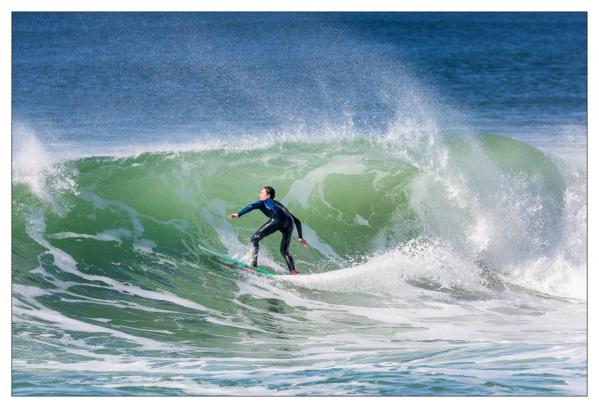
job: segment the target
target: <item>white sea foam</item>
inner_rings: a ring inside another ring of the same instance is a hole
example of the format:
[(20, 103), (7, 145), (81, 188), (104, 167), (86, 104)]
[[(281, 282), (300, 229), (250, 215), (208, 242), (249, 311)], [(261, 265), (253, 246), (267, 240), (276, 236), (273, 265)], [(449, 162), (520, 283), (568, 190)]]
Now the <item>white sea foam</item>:
[(13, 129), (13, 137), (12, 152), (13, 158), (12, 163), (13, 181), (27, 184), (35, 194), (42, 198), (46, 198), (48, 194), (45, 183), (44, 171), (52, 165), (53, 161), (46, 151), (43, 145), (38, 139), (33, 131), (22, 125), (17, 124)]
[(94, 235), (88, 234), (79, 233), (71, 232), (63, 232), (51, 234), (48, 235), (49, 238), (58, 239), (67, 239), (71, 238), (82, 239), (91, 239), (99, 241), (114, 241), (120, 243), (122, 243), (121, 235), (129, 235), (129, 231), (122, 229), (115, 229), (113, 230), (108, 230)]
[(283, 278), (294, 282), (294, 284), (321, 290), (363, 293), (393, 293), (399, 296), (406, 296), (409, 292), (413, 292), (411, 285), (405, 283), (411, 279), (427, 279), (446, 289), (460, 289), (474, 291), (488, 291), (481, 283), (481, 270), (475, 265), (463, 259), (449, 247), (439, 242), (416, 240), (383, 254), (373, 256), (362, 264), (334, 271), (310, 275), (301, 275), (289, 278)]
[[(70, 318), (56, 311), (43, 306), (32, 297), (27, 298), (28, 303), (33, 303), (34, 308), (26, 307), (21, 307), (21, 302), (13, 298), (13, 306), (14, 316), (22, 318), (26, 317), (39, 319), (54, 324), (62, 330), (76, 332), (107, 333), (113, 336), (134, 342), (148, 348), (158, 348), (162, 349), (171, 347), (170, 345), (143, 337), (131, 335), (121, 331), (109, 328), (103, 326), (90, 324), (76, 319)], [(13, 288), (20, 293), (26, 293), (29, 291), (21, 285), (17, 285)]]
[(68, 209), (69, 205), (60, 199), (60, 195), (66, 192), (78, 194), (76, 182), (76, 170), (65, 167), (63, 162), (54, 155), (49, 153), (34, 131), (20, 123), (15, 123), (13, 127), (12, 150), (12, 182), (24, 184), (28, 186), (31, 192), (41, 199), (51, 204), (56, 212), (63, 213)]

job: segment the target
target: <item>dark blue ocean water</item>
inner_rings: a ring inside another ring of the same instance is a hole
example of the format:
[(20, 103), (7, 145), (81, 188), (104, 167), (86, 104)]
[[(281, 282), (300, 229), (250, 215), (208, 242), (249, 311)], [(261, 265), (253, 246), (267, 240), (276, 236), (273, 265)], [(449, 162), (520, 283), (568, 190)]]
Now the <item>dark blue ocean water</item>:
[(585, 13), (245, 13), (229, 14), (197, 13), (13, 13), (13, 117), (47, 139), (72, 142), (129, 143), (162, 140), (176, 142), (206, 136), (226, 137), (230, 135), (318, 131), (349, 126), (362, 133), (387, 131), (391, 123), (419, 106), (445, 130), (466, 129), (476, 132), (493, 132), (515, 137), (559, 137), (564, 127), (586, 129), (587, 56), (587, 18)]

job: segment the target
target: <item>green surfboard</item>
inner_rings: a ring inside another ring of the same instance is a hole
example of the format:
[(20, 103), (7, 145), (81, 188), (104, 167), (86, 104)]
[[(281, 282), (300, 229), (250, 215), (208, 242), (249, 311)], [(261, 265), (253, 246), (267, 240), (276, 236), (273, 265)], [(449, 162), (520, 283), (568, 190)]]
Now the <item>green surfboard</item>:
[(276, 273), (265, 269), (258, 268), (235, 259), (202, 246), (202, 245), (198, 244), (198, 247), (204, 251), (220, 259), (229, 263), (235, 264), (235, 265), (246, 269), (252, 271), (260, 273), (266, 275), (270, 276), (272, 275), (276, 275)]

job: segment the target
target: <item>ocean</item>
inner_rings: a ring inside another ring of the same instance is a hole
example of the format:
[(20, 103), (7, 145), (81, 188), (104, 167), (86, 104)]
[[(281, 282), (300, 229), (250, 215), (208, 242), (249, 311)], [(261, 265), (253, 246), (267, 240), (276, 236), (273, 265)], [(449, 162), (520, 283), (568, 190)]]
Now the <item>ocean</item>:
[[(14, 13), (12, 17), (12, 394), (16, 396), (338, 396), (585, 396), (587, 385), (587, 13)], [(272, 277), (253, 275), (202, 250), (198, 244), (245, 262), (250, 260), (250, 238), (266, 218), (256, 210), (233, 222), (225, 217), (254, 201), (265, 184), (276, 188), (276, 198), (301, 220), (308, 249), (293, 240), (290, 248), (300, 275), (288, 276), (279, 248), (279, 233), (262, 240), (259, 264), (278, 273)]]

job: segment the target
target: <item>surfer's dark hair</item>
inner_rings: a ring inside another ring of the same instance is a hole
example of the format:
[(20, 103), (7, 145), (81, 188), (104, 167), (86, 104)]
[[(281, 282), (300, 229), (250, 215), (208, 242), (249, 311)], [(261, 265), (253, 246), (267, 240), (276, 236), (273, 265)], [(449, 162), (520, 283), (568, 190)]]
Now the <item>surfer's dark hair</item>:
[(275, 189), (273, 187), (269, 186), (264, 186), (263, 188), (268, 195), (269, 195), (271, 199), (274, 199), (275, 197)]

